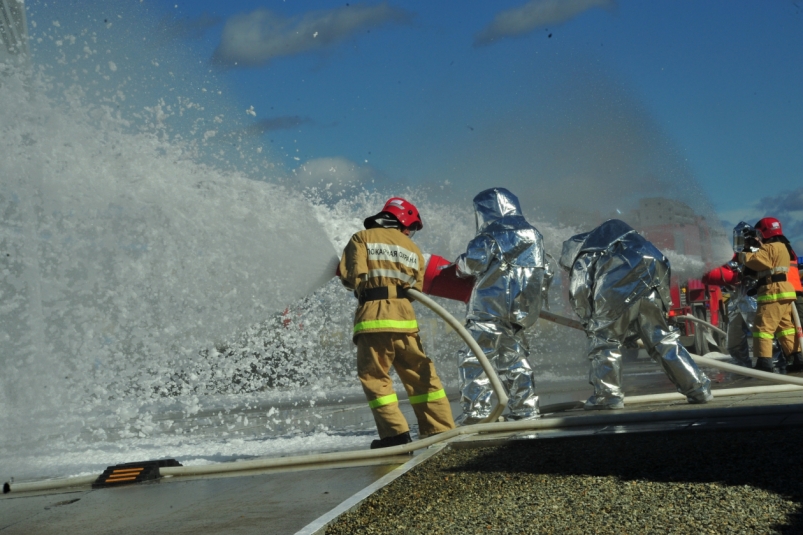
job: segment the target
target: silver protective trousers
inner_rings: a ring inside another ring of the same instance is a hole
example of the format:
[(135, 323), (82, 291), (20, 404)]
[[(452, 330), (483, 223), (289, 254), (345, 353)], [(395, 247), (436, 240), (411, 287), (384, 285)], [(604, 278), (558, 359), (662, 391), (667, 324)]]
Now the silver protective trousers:
[(728, 306), (727, 352), (737, 363), (743, 366), (751, 367), (752, 365), (748, 340), (752, 338), (751, 325), (752, 327), (752, 320), (748, 323), (737, 305), (729, 301)]
[[(533, 371), (528, 360), (529, 350), (523, 327), (504, 322), (484, 322), (468, 321), (466, 327), (496, 371), (509, 399), (508, 404), (511, 419), (533, 418), (538, 416), (538, 398), (535, 391), (535, 383)], [(493, 390), (481, 364), (470, 349), (467, 347), (458, 351), (458, 367), (461, 397), (462, 415), (456, 419), (457, 423), (465, 425), (475, 423), (489, 415), (493, 407)]]
[(589, 383), (594, 387), (594, 395), (588, 400), (587, 405), (608, 406), (619, 404), (624, 400), (624, 394), (621, 388), (622, 376), (622, 348), (626, 341), (628, 331), (635, 333), (642, 339), (650, 355), (661, 367), (680, 393), (684, 394), (690, 402), (703, 402), (710, 398), (710, 381), (692, 359), (688, 352), (679, 342), (679, 332), (669, 327), (665, 318), (665, 312), (657, 291), (652, 292), (636, 301), (614, 322), (604, 329), (588, 332), (589, 342), (588, 356), (590, 361)]

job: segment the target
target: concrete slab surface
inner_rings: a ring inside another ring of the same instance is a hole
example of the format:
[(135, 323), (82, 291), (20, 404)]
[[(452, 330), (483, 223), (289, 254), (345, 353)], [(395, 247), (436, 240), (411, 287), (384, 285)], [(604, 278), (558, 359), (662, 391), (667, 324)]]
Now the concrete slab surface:
[(117, 488), (77, 491), (29, 496), (11, 497), (0, 500), (0, 532), (4, 535), (49, 535), (80, 534), (105, 535), (134, 533), (143, 535), (152, 534), (292, 534), (397, 467), (398, 463), (388, 465), (299, 471), (221, 478), (210, 478), (181, 481), (164, 480)]

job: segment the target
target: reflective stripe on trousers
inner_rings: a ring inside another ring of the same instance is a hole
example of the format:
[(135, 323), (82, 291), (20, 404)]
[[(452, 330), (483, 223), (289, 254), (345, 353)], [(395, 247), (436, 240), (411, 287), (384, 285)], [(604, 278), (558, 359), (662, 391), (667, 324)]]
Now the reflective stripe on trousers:
[(753, 333), (753, 344), (754, 356), (765, 358), (772, 356), (772, 345), (773, 339), (777, 339), (785, 355), (789, 355), (799, 351), (799, 343), (792, 317), (792, 307), (795, 306), (794, 302), (771, 302), (759, 302)]
[(418, 404), (425, 403), (438, 400), (446, 397), (444, 389), (440, 389), (440, 390), (433, 392), (425, 394), (413, 396), (409, 397), (409, 400), (412, 405)]
[(398, 402), (398, 398), (396, 393), (380, 397), (369, 402), (369, 407), (372, 409), (383, 406)]
[(450, 405), (433, 363), (424, 353), (419, 336), (415, 333), (381, 332), (366, 332), (357, 336), (357, 371), (381, 438), (391, 437), (409, 430), (408, 423), (401, 411), (389, 372), (391, 366), (395, 369), (408, 395), (419, 426), (419, 436), (424, 437), (454, 428)]
[(774, 335), (770, 333), (756, 332), (753, 333), (753, 338), (768, 339), (773, 340), (771, 339), (781, 338), (787, 336), (791, 336), (796, 334), (796, 328), (791, 328), (789, 329), (783, 330), (776, 333)]
[[(414, 405), (438, 400), (447, 397), (443, 388), (434, 392), (409, 397), (410, 403)], [(369, 407), (373, 409), (379, 407), (393, 403), (398, 403), (398, 396), (394, 393), (392, 394), (375, 399), (369, 402)]]

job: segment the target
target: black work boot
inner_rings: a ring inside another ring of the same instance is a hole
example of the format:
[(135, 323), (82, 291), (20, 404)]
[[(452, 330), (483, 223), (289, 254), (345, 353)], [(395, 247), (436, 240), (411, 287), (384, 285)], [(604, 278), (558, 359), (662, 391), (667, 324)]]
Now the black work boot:
[(385, 438), (372, 441), (370, 449), (375, 449), (395, 446), (402, 445), (412, 442), (409, 431), (390, 437), (385, 437)]
[(803, 355), (800, 351), (790, 355), (789, 360), (789, 364), (786, 370), (790, 373), (794, 373), (798, 372), (803, 371)]
[(777, 369), (773, 364), (773, 359), (770, 357), (759, 357), (756, 361), (754, 368), (755, 370), (762, 371), (769, 373), (778, 373)]

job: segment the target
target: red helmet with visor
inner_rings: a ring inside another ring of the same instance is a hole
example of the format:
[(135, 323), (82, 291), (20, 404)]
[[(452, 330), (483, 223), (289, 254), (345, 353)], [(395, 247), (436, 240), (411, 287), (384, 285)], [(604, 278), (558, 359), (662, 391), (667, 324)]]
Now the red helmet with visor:
[(391, 197), (385, 204), (382, 210), (395, 216), (402, 225), (413, 230), (421, 230), (423, 227), (423, 222), (417, 209), (411, 202), (399, 197)]
[(764, 240), (768, 239), (775, 236), (781, 236), (783, 233), (780, 221), (771, 217), (765, 217), (758, 221), (755, 227), (761, 234)]

